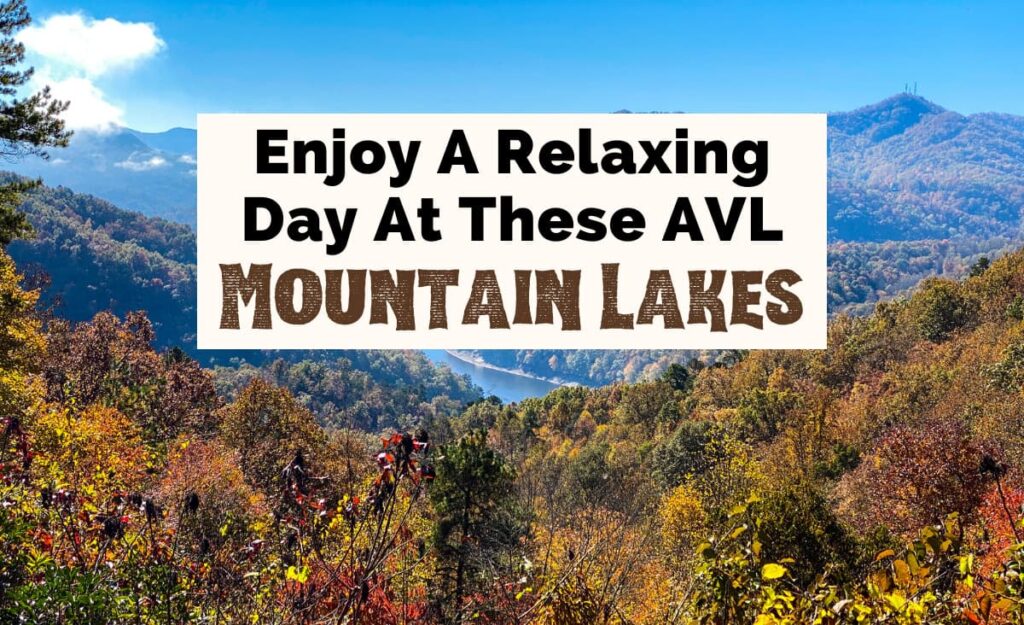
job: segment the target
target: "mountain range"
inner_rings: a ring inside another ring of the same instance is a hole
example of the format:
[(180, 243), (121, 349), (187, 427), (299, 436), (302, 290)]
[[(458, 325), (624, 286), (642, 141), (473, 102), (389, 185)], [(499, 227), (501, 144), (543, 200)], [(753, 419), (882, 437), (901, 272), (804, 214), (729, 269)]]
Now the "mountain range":
[[(1024, 117), (994, 113), (961, 115), (915, 95), (900, 94), (858, 110), (829, 114), (829, 304), (832, 312), (866, 313), (877, 301), (902, 294), (926, 276), (961, 275), (982, 256), (995, 256), (1020, 245), (1024, 200)], [(68, 148), (55, 153), (48, 161), (34, 158), (12, 165), (14, 173), (41, 178), (50, 186), (32, 193), (23, 205), (39, 234), (35, 240), (13, 244), (10, 251), (23, 267), (36, 267), (51, 276), (47, 296), (69, 318), (86, 318), (97, 310), (146, 308), (157, 325), (161, 343), (194, 345), (195, 247), (195, 193), (196, 131), (177, 127), (157, 134), (121, 129), (104, 133), (77, 132)], [(478, 353), (487, 361), (539, 375), (594, 384), (650, 376), (672, 359), (689, 359), (691, 352), (625, 350), (615, 353), (510, 350)]]
[[(1024, 117), (994, 113), (960, 115), (916, 95), (902, 94), (850, 112), (829, 114), (829, 212), (831, 241), (910, 241), (948, 239), (958, 237), (1017, 237), (1021, 227), (1021, 207), (1024, 203)], [(32, 158), (10, 165), (13, 172), (30, 177), (41, 177), (48, 185), (67, 187), (104, 198), (122, 208), (195, 226), (196, 130), (177, 127), (164, 132), (145, 132), (121, 128), (103, 132), (76, 132), (69, 147), (54, 154), (50, 159)]]
[(196, 130), (176, 128), (161, 133), (147, 133), (124, 128), (118, 128), (103, 132), (79, 131), (74, 134), (68, 147), (52, 153), (49, 158), (30, 157), (12, 165), (8, 168), (19, 175), (43, 179), (49, 186), (62, 186), (103, 198), (122, 208), (194, 227), (196, 223)]

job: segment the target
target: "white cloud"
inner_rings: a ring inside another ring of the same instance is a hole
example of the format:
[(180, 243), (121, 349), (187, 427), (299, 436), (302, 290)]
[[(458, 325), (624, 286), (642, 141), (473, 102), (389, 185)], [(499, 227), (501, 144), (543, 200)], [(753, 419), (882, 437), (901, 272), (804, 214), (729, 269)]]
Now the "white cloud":
[(115, 166), (126, 169), (130, 171), (138, 172), (147, 171), (163, 167), (168, 165), (167, 160), (160, 156), (153, 156), (149, 158), (141, 160), (135, 160), (134, 155), (127, 160), (116, 163)]
[(22, 30), (16, 37), (30, 53), (38, 58), (37, 71), (30, 87), (36, 89), (49, 85), (57, 99), (70, 101), (70, 106), (64, 116), (67, 126), (72, 129), (104, 132), (123, 125), (124, 109), (111, 102), (95, 80), (116, 69), (126, 69), (153, 56), (165, 47), (165, 42), (157, 36), (155, 26), (148, 23), (124, 22), (111, 18), (96, 20), (77, 13), (53, 15)]
[(33, 80), (33, 87), (37, 89), (48, 84), (57, 99), (71, 102), (63, 116), (68, 127), (74, 129), (104, 132), (123, 125), (123, 109), (109, 102), (104, 94), (92, 81), (84, 77), (72, 77), (61, 80), (53, 79), (45, 70), (38, 73)]
[(184, 164), (188, 164), (193, 165), (197, 162), (194, 156), (187, 154), (182, 154), (178, 159), (178, 161)]
[(122, 22), (112, 18), (96, 20), (77, 14), (56, 14), (45, 19), (38, 25), (30, 25), (18, 34), (18, 40), (24, 44), (27, 50), (40, 56), (57, 65), (82, 72), (88, 76), (99, 76), (117, 68), (129, 67), (137, 62), (153, 56), (165, 46), (164, 40), (157, 37), (154, 24), (144, 23)]

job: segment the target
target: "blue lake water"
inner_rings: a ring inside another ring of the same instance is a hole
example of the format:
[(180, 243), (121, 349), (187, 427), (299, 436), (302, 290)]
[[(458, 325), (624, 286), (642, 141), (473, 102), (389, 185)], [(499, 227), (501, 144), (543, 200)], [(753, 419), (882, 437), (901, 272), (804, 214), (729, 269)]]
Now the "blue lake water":
[(542, 380), (488, 368), (464, 361), (451, 355), (444, 350), (424, 350), (425, 354), (435, 363), (444, 364), (450, 367), (455, 373), (468, 375), (472, 381), (483, 389), (485, 395), (495, 395), (505, 402), (518, 402), (525, 398), (543, 396), (558, 386)]

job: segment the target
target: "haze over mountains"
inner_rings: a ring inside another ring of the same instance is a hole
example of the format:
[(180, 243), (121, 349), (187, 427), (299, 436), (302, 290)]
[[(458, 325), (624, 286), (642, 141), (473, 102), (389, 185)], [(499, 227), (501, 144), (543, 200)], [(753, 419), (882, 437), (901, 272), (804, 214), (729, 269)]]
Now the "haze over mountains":
[[(830, 269), (829, 302), (831, 311), (866, 312), (877, 300), (901, 294), (927, 275), (962, 275), (981, 255), (997, 255), (1020, 245), (1024, 201), (1024, 117), (993, 113), (960, 115), (917, 96), (902, 94), (854, 111), (829, 115), (829, 199)], [(49, 186), (64, 185), (75, 191), (44, 189), (32, 195), (24, 205), (39, 233), (37, 240), (12, 244), (11, 253), (20, 264), (44, 269), (53, 279), (46, 296), (61, 300), (61, 315), (82, 319), (106, 307), (118, 312), (145, 307), (156, 323), (161, 344), (194, 344), (195, 244), (195, 130), (176, 128), (159, 134), (123, 129), (105, 134), (77, 133), (68, 149), (56, 152), (50, 162), (32, 159), (11, 166), (17, 174), (42, 177)], [(673, 358), (672, 353), (624, 350), (613, 354), (527, 350), (479, 353), (486, 360), (544, 376), (593, 383), (645, 377)]]
[(184, 224), (194, 227), (196, 222), (196, 130), (176, 128), (160, 133), (148, 133), (122, 128), (106, 132), (76, 131), (68, 148), (53, 152), (49, 160), (33, 157), (11, 165), (8, 169), (25, 176), (42, 178), (48, 186), (66, 186), (78, 192), (96, 195), (122, 208)]

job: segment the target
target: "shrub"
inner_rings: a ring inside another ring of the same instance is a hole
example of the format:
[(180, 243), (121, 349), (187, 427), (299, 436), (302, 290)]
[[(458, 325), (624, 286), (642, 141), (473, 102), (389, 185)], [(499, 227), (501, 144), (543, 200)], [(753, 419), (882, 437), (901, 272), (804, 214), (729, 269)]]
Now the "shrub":
[(930, 279), (924, 281), (910, 303), (910, 315), (921, 337), (932, 342), (941, 342), (948, 338), (951, 333), (966, 326), (973, 321), (977, 313), (977, 304), (966, 296), (958, 283), (944, 279)]
[(932, 420), (917, 427), (898, 426), (887, 431), (855, 470), (845, 476), (840, 483), (840, 509), (857, 527), (866, 532), (879, 525), (901, 534), (912, 532), (917, 528), (936, 522), (950, 511), (969, 515), (978, 504), (984, 490), (984, 481), (979, 469), (982, 454), (963, 425), (957, 422)]
[(78, 412), (56, 405), (45, 405), (32, 426), (32, 444), (39, 455), (34, 470), (41, 482), (51, 488), (69, 488), (89, 494), (138, 489), (144, 480), (150, 454), (143, 447), (140, 427), (116, 409), (98, 405), (88, 406)]
[(153, 496), (168, 513), (168, 521), (181, 530), (183, 540), (199, 551), (222, 547), (237, 548), (252, 534), (252, 525), (269, 514), (263, 495), (248, 485), (240, 467), (239, 454), (217, 440), (203, 441), (182, 439), (173, 446), (160, 480), (153, 490)]

